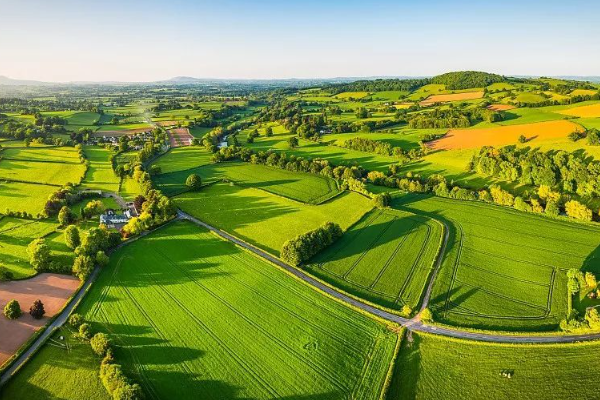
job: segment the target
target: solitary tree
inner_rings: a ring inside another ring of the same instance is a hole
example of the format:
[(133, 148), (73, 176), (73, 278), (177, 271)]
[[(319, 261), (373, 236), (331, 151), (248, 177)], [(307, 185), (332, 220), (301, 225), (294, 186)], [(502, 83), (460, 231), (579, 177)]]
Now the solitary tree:
[(98, 356), (103, 357), (105, 356), (109, 348), (109, 339), (107, 335), (103, 333), (97, 333), (91, 338), (90, 344), (93, 350)]
[(29, 312), (32, 317), (36, 319), (41, 319), (45, 313), (44, 305), (40, 299), (39, 299), (35, 301), (34, 302), (30, 308)]
[(78, 313), (74, 313), (69, 317), (68, 322), (70, 326), (77, 329), (84, 322), (84, 318), (79, 314)]
[(519, 143), (526, 143), (527, 139), (525, 135), (521, 134), (518, 139)]
[(69, 207), (65, 206), (63, 206), (60, 210), (58, 214), (58, 221), (61, 226), (66, 226), (73, 222), (75, 220), (75, 216), (72, 212)]
[(75, 249), (77, 247), (81, 244), (80, 235), (79, 229), (74, 225), (69, 225), (65, 230), (64, 234), (65, 238), (66, 245), (71, 249)]
[(271, 126), (267, 126), (265, 130), (265, 134), (268, 138), (269, 137), (273, 136), (273, 130)]
[(18, 304), (18, 301), (13, 299), (14, 300), (9, 301), (4, 308), (4, 313), (5, 317), (11, 320), (14, 320), (18, 318), (22, 315), (22, 313), (19, 302)]
[(35, 270), (39, 272), (45, 270), (50, 263), (51, 259), (50, 249), (43, 238), (38, 238), (31, 242), (28, 246), (27, 251), (30, 257), (30, 263)]
[(201, 179), (201, 177), (196, 174), (190, 174), (186, 180), (186, 186), (190, 188), (192, 190), (196, 190), (200, 189), (202, 184)]

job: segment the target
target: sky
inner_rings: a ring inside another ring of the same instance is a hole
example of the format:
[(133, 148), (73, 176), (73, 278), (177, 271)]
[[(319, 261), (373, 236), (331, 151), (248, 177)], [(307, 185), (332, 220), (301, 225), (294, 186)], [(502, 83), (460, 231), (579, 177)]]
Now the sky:
[(560, 75), (600, 75), (600, 3), (596, 0), (497, 1), (385, 0), (268, 0), (256, 1), (226, 0), (112, 1), (93, 2), (66, 0), (0, 0), (0, 74), (11, 78), (50, 81), (150, 81), (182, 76), (205, 78), (267, 79), (390, 76), (427, 76), (455, 70), (479, 70), (509, 75), (555, 76)]

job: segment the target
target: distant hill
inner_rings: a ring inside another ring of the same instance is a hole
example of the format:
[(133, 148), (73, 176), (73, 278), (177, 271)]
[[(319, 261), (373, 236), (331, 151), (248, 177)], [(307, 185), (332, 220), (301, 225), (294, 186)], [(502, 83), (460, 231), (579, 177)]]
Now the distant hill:
[(488, 86), (494, 83), (503, 82), (507, 80), (506, 78), (500, 75), (476, 71), (460, 71), (456, 72), (451, 72), (436, 76), (432, 78), (432, 83), (437, 84), (442, 84), (446, 86), (446, 89), (453, 90), (457, 90), (473, 88), (480, 88)]
[(5, 76), (0, 76), (0, 85), (15, 86), (42, 86), (53, 85), (50, 83), (32, 80), (22, 80), (12, 79)]

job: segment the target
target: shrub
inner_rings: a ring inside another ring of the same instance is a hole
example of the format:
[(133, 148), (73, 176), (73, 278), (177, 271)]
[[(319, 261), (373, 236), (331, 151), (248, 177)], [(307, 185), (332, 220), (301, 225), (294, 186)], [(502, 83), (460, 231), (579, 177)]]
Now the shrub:
[(429, 308), (425, 308), (421, 313), (421, 320), (425, 322), (428, 322), (433, 321), (433, 315), (430, 309)]
[(18, 304), (18, 301), (13, 299), (14, 300), (9, 301), (4, 308), (4, 313), (5, 317), (11, 320), (14, 320), (18, 318), (22, 315), (22, 313), (19, 302)]
[(281, 253), (281, 258), (290, 264), (296, 266), (306, 261), (323, 249), (332, 244), (343, 235), (343, 231), (339, 225), (331, 222), (327, 222), (322, 226), (316, 229), (300, 235), (293, 239), (286, 241), (283, 246)]
[(566, 203), (565, 206), (566, 213), (569, 217), (580, 220), (588, 221), (592, 221), (592, 211), (584, 205), (575, 200), (571, 200)]
[(107, 335), (103, 333), (97, 333), (91, 338), (90, 343), (92, 349), (98, 356), (105, 357), (110, 347), (109, 339)]
[(0, 282), (3, 281), (9, 281), (13, 279), (14, 279), (14, 274), (10, 271), (4, 267), (0, 265)]
[(97, 265), (101, 266), (102, 267), (107, 265), (109, 261), (109, 257), (106, 255), (104, 251), (98, 251), (95, 258), (96, 260)]
[(186, 182), (186, 186), (192, 190), (196, 190), (200, 189), (202, 185), (201, 178), (199, 175), (195, 174), (191, 174), (187, 177)]
[(391, 197), (389, 193), (385, 192), (386, 193), (377, 194), (373, 196), (373, 201), (376, 207), (387, 207), (391, 201)]
[(90, 339), (92, 336), (91, 326), (87, 323), (82, 323), (79, 327), (78, 331), (80, 337), (86, 339)]
[(404, 305), (401, 310), (401, 315), (408, 318), (412, 313), (413, 312), (412, 308), (408, 305)]
[(35, 301), (34, 302), (30, 308), (29, 313), (33, 318), (37, 319), (41, 319), (45, 313), (44, 305), (40, 299), (39, 299)]
[(80, 314), (76, 313), (75, 313), (71, 315), (70, 316), (68, 320), (69, 325), (74, 328), (77, 329), (84, 323), (84, 319)]

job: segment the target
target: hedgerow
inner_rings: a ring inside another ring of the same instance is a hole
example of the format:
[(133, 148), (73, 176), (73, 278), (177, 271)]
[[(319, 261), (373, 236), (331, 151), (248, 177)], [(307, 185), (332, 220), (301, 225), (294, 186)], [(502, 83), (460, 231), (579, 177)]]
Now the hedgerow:
[(327, 222), (322, 226), (316, 229), (300, 235), (293, 239), (286, 241), (282, 247), (281, 258), (289, 264), (296, 266), (308, 260), (320, 251), (329, 246), (342, 236), (343, 232), (339, 225), (331, 222)]

